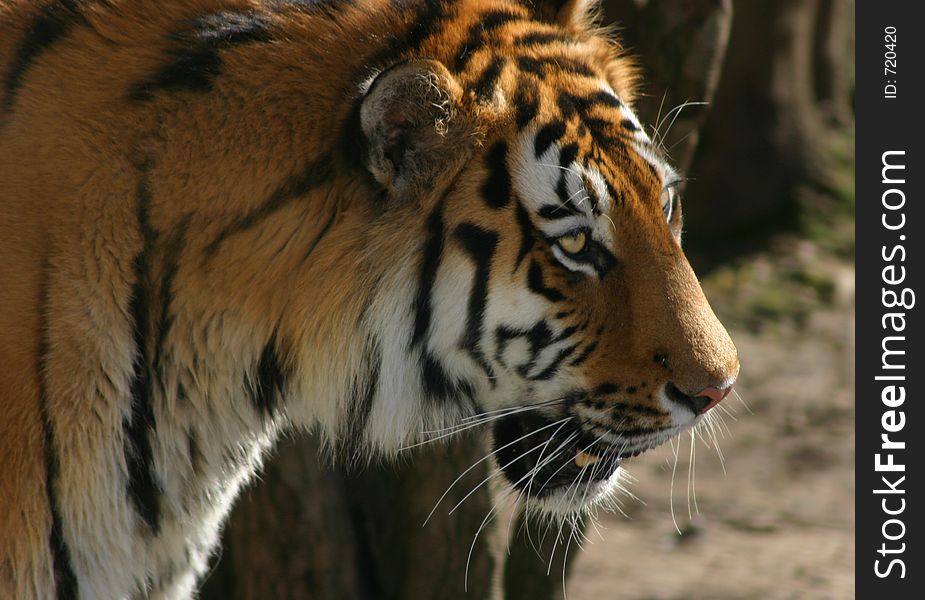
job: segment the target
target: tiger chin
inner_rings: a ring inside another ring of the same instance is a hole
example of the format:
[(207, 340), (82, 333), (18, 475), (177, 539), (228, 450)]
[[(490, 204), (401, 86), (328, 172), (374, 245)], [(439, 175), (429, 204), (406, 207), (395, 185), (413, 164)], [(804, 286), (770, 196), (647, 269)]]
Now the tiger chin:
[(625, 460), (692, 427), (730, 391), (740, 367), (734, 345), (710, 308), (681, 249), (680, 179), (632, 111), (634, 68), (593, 19), (596, 4), (586, 0), (368, 0), (312, 3), (251, 0), (42, 0), (0, 4), (0, 465), (0, 598), (187, 598), (194, 595), (232, 501), (281, 431), (289, 427), (318, 429), (338, 455), (393, 454), (435, 429), (479, 422), (492, 433), (492, 459), (513, 490), (552, 512), (579, 512), (608, 492)]

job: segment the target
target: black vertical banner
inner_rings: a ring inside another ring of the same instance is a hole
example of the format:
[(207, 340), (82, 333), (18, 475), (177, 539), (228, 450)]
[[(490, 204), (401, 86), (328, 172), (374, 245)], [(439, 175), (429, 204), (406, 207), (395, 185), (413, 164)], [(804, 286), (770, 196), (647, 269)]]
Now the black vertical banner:
[(925, 471), (925, 411), (920, 406), (925, 398), (925, 358), (921, 351), (924, 333), (919, 303), (925, 301), (920, 237), (925, 236), (925, 104), (922, 81), (925, 76), (925, 33), (921, 2), (858, 0), (856, 7), (856, 180), (857, 184), (856, 443), (856, 577), (858, 598), (922, 599), (925, 588), (923, 513), (925, 506), (922, 475)]

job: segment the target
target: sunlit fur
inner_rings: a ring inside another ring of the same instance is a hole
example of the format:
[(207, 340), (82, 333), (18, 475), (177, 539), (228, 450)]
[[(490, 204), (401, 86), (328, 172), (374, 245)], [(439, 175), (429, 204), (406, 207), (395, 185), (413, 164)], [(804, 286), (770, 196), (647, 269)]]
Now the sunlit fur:
[[(548, 436), (531, 467), (519, 459), (494, 462), (515, 490), (519, 479), (536, 509), (576, 515), (618, 483), (617, 459), (658, 444), (701, 420), (694, 410), (667, 397), (668, 381), (689, 396), (708, 386), (727, 388), (739, 371), (735, 348), (711, 311), (680, 248), (681, 208), (664, 205), (675, 176), (632, 111), (634, 70), (613, 41), (592, 25), (594, 4), (587, 0), (358, 0), (354, 2), (227, 0), (0, 0), (0, 465), (0, 598), (186, 598), (194, 594), (231, 503), (282, 429), (293, 426), (320, 430), (336, 459), (390, 455), (437, 430), (489, 423), (502, 454), (516, 447), (503, 438), (529, 423), (567, 423), (569, 429), (525, 432)], [(598, 483), (591, 467), (567, 486), (534, 481), (574, 470), (575, 447), (591, 436), (590, 452), (614, 459)], [(593, 243), (587, 253), (565, 252), (555, 239), (579, 228)]]

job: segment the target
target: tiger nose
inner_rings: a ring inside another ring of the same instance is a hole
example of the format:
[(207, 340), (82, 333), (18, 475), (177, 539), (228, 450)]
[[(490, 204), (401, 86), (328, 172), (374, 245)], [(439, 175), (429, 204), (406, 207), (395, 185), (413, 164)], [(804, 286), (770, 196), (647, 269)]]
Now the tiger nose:
[(709, 386), (693, 395), (689, 395), (682, 392), (674, 383), (670, 382), (666, 385), (666, 391), (669, 398), (693, 411), (697, 416), (705, 413), (711, 409), (724, 399), (733, 390), (733, 383), (721, 388), (713, 386)]

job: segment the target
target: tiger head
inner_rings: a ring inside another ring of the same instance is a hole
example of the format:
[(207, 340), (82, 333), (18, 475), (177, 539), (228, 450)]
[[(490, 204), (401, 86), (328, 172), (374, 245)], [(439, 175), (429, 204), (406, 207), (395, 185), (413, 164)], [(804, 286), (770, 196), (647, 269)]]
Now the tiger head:
[(491, 422), (494, 459), (511, 486), (553, 511), (577, 511), (615, 485), (621, 461), (660, 444), (696, 424), (729, 393), (740, 369), (735, 346), (711, 309), (681, 247), (680, 178), (631, 110), (631, 70), (612, 45), (587, 25), (587, 1), (543, 2), (532, 9), (490, 1), (465, 30), (435, 36), (410, 57), (386, 66), (364, 84), (357, 118), (364, 142), (360, 154), (369, 173), (382, 188), (386, 207), (400, 223), (423, 219), (409, 344), (421, 370), (424, 409), (450, 397), (473, 422)]

